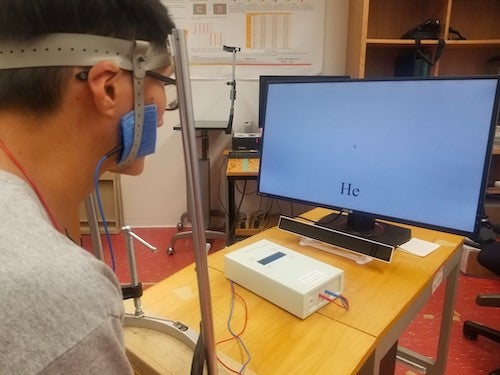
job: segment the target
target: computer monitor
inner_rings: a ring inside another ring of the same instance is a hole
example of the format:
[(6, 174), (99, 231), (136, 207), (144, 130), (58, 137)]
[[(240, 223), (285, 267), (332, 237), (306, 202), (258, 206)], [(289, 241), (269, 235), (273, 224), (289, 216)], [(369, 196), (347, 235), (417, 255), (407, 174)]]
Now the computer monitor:
[(342, 75), (330, 75), (324, 76), (318, 75), (312, 76), (302, 75), (261, 75), (259, 78), (259, 97), (258, 120), (258, 126), (262, 128), (265, 116), (265, 107), (267, 99), (267, 92), (269, 83), (274, 82), (316, 82), (324, 80), (326, 81), (330, 81), (334, 79), (348, 79), (350, 76)]
[[(315, 82), (268, 82), (258, 188), (259, 195), (336, 209), (350, 214), (327, 217), (316, 223), (364, 237), (373, 237), (385, 232), (389, 226), (374, 219), (382, 219), (474, 237), (478, 233), (482, 217), (484, 194), (498, 109), (499, 81), (498, 77), (466, 77), (462, 78), (402, 78), (359, 80), (319, 80)], [(389, 243), (396, 246), (409, 239), (408, 235), (391, 232)]]

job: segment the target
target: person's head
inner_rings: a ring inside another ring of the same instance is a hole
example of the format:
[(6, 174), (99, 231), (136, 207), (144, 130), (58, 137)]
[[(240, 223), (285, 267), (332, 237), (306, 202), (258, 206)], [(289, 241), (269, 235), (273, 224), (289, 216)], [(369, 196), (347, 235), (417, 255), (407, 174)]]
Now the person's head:
[[(102, 62), (109, 60), (117, 69), (130, 76), (130, 82), (141, 88), (134, 88), (134, 103), (129, 110), (137, 109), (137, 96), (141, 97), (145, 79), (143, 74), (136, 81), (137, 70), (148, 69), (165, 72), (171, 62), (166, 46), (167, 38), (174, 26), (166, 8), (157, 0), (2, 0), (0, 7), (0, 110), (7, 109), (37, 115), (46, 115), (58, 110), (65, 94), (65, 89), (69, 81), (75, 79), (75, 68), (85, 72), (85, 79), (92, 76), (92, 68)], [(118, 40), (151, 42), (145, 47), (148, 51), (141, 51), (139, 46), (133, 43), (119, 45), (116, 49), (113, 42)], [(108, 39), (103, 38), (92, 40), (64, 34), (84, 34), (110, 37), (107, 47)], [(135, 71), (133, 58), (138, 56), (140, 60), (147, 56), (146, 64)], [(116, 60), (119, 51), (126, 50), (133, 47), (132, 56), (121, 56)], [(47, 49), (40, 41), (51, 40)], [(14, 55), (13, 64), (6, 63)], [(59, 40), (62, 48), (57, 52)], [(74, 50), (84, 49), (73, 54)], [(63, 49), (68, 49), (68, 56)], [(56, 37), (54, 42), (50, 36)]]

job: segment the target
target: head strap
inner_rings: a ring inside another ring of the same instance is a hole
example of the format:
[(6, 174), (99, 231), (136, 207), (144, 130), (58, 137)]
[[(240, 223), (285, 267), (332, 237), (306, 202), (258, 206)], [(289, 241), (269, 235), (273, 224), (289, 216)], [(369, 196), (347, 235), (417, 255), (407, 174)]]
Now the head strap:
[(0, 69), (7, 69), (56, 66), (91, 66), (101, 61), (112, 61), (122, 68), (132, 71), (133, 67), (132, 57), (136, 46), (136, 42), (140, 42), (144, 46), (148, 45), (143, 52), (145, 60), (143, 65), (146, 70), (151, 70), (171, 64), (170, 54), (166, 45), (160, 46), (144, 41), (132, 41), (102, 36), (86, 34), (54, 33), (22, 43), (13, 41), (0, 43)]

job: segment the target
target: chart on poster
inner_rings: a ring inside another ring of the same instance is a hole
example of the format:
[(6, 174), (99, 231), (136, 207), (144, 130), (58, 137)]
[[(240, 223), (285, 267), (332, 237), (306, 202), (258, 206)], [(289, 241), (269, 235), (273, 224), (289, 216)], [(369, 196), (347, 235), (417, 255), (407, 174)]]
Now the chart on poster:
[(322, 69), (323, 35), (325, 12), (325, 0), (161, 0), (169, 9), (177, 28), (186, 30), (191, 77), (198, 79), (228, 79), (230, 74), (228, 67), (232, 64), (232, 54), (223, 51), (223, 46), (228, 46), (241, 48), (237, 53), (238, 79), (256, 79), (259, 75), (274, 74), (320, 74)]

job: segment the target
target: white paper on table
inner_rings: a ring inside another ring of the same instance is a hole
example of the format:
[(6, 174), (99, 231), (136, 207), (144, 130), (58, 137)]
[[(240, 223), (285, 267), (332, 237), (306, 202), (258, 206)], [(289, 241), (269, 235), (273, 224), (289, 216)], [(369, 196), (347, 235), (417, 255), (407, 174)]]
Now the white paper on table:
[(419, 256), (424, 257), (440, 247), (441, 246), (435, 243), (423, 240), (416, 238), (411, 238), (409, 241), (399, 246), (398, 248), (406, 252)]

